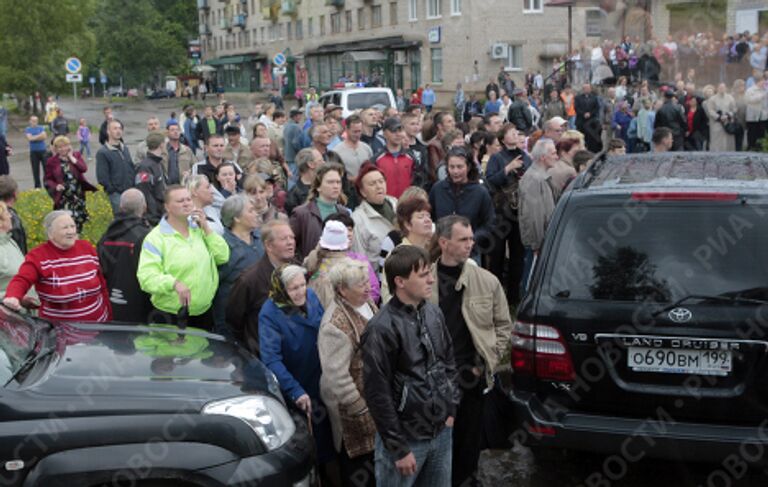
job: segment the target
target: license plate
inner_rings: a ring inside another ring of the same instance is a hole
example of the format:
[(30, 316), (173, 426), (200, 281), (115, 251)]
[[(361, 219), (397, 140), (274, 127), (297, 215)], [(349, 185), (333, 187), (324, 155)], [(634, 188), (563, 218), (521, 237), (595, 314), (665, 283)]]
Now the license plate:
[(732, 366), (732, 352), (721, 350), (695, 350), (662, 348), (628, 347), (627, 352), (628, 366), (635, 372), (650, 372), (680, 374), (687, 374), (725, 376), (731, 372)]

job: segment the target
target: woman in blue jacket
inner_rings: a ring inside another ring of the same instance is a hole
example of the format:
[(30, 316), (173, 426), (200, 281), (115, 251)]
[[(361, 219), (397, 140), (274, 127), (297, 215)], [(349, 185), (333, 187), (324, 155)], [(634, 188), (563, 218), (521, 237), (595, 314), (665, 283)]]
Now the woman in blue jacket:
[(317, 343), (318, 334), (324, 310), (314, 291), (307, 288), (304, 268), (291, 264), (278, 267), (273, 273), (269, 298), (264, 304), (259, 314), (259, 335), (261, 360), (277, 377), (282, 392), (286, 399), (311, 418), (313, 435), (316, 443), (318, 464), (322, 466), (334, 460), (335, 454), (328, 415), (320, 398), (320, 387), (321, 367)]
[(485, 186), (479, 182), (479, 171), (472, 159), (471, 153), (464, 147), (454, 147), (448, 151), (445, 159), (448, 173), (448, 177), (432, 186), (428, 199), (432, 209), (433, 222), (447, 215), (462, 215), (470, 220), (474, 234), (475, 244), (472, 254), (473, 258), (479, 263), (479, 255), (481, 250), (484, 254), (490, 249), (492, 232), (495, 222), (495, 212), (491, 197)]

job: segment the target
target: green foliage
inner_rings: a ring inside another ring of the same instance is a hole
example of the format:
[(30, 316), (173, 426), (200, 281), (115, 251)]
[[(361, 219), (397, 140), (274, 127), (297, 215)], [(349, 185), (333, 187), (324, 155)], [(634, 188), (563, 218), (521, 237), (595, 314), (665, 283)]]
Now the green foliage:
[[(122, 75), (126, 86), (135, 86), (147, 81), (160, 72), (181, 69), (187, 62), (186, 42), (195, 33), (189, 31), (190, 26), (197, 21), (196, 4), (190, 1), (126, 0), (99, 0), (99, 4), (93, 25), (99, 48), (99, 59), (104, 70), (113, 80)], [(174, 9), (173, 5), (184, 5)], [(190, 13), (194, 20), (189, 20)], [(164, 7), (158, 9), (158, 4)]]
[[(21, 192), (14, 206), (24, 223), (27, 233), (27, 240), (28, 248), (32, 249), (47, 240), (42, 224), (43, 219), (47, 213), (53, 210), (53, 202), (45, 190), (41, 189), (35, 189)], [(106, 194), (102, 190), (97, 193), (86, 193), (86, 204), (89, 214), (89, 218), (84, 227), (81, 237), (96, 245), (106, 230), (113, 217), (110, 203)]]
[(77, 54), (85, 64), (93, 52), (94, 38), (87, 28), (86, 23), (93, 11), (95, 0), (66, 0), (27, 2), (15, 0), (0, 0), (0, 52), (4, 53), (0, 59), (0, 85), (4, 91), (20, 94), (29, 94), (36, 90), (43, 92), (64, 87), (64, 64), (67, 57)]
[(763, 152), (768, 152), (768, 136), (766, 136), (759, 140), (758, 141), (758, 146), (760, 151)]

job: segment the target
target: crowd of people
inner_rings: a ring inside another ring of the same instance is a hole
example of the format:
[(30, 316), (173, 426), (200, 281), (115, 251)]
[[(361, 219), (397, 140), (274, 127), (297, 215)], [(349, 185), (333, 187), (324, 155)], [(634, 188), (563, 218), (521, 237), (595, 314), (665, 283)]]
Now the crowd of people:
[[(123, 141), (123, 125), (106, 106), (95, 157), (97, 179), (112, 204), (114, 219), (96, 247), (77, 237), (88, 217), (84, 193), (98, 188), (86, 179), (87, 161), (65, 134), (55, 136), (47, 148), (45, 130), (30, 118), (30, 161), (51, 196), (54, 209), (43, 222), (49, 241), (28, 251), (23, 223), (13, 209), (18, 189), (11, 176), (0, 176), (0, 293), (9, 309), (35, 308), (41, 317), (62, 321), (165, 323), (199, 328), (221, 334), (256, 354), (276, 374), (284, 395), (311, 423), (323, 485), (478, 485), (478, 454), (488, 443), (484, 418), (511, 335), (510, 307), (523, 297), (554, 208), (571, 181), (602, 151), (618, 155), (628, 152), (683, 150), (740, 150), (755, 147), (768, 128), (768, 71), (755, 72), (750, 80), (733, 79), (731, 93), (725, 83), (697, 90), (694, 70), (666, 85), (623, 72), (619, 61), (613, 87), (584, 82), (578, 91), (554, 79), (533, 76), (529, 86), (517, 89), (507, 75), (489, 83), (484, 104), (458, 87), (454, 111), (441, 111), (428, 91), (427, 103), (367, 108), (342, 119), (342, 108), (310, 97), (286, 113), (274, 103), (256, 104), (248, 117), (231, 104), (208, 105), (199, 117), (191, 104), (162, 124), (156, 116), (147, 121), (147, 136), (133, 153)], [(761, 52), (766, 45), (757, 38), (747, 53)], [(633, 52), (622, 44), (612, 51), (620, 62), (622, 51)], [(682, 45), (674, 68), (685, 66)]]

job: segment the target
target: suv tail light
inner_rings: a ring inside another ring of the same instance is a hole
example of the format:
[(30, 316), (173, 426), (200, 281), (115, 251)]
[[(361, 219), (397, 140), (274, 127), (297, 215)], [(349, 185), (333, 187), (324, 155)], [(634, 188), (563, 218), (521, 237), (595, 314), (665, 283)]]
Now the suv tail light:
[(515, 374), (531, 374), (541, 379), (557, 381), (572, 381), (575, 376), (572, 360), (566, 344), (560, 332), (554, 327), (547, 325), (536, 325), (517, 321), (514, 326), (512, 337), (512, 366)]

